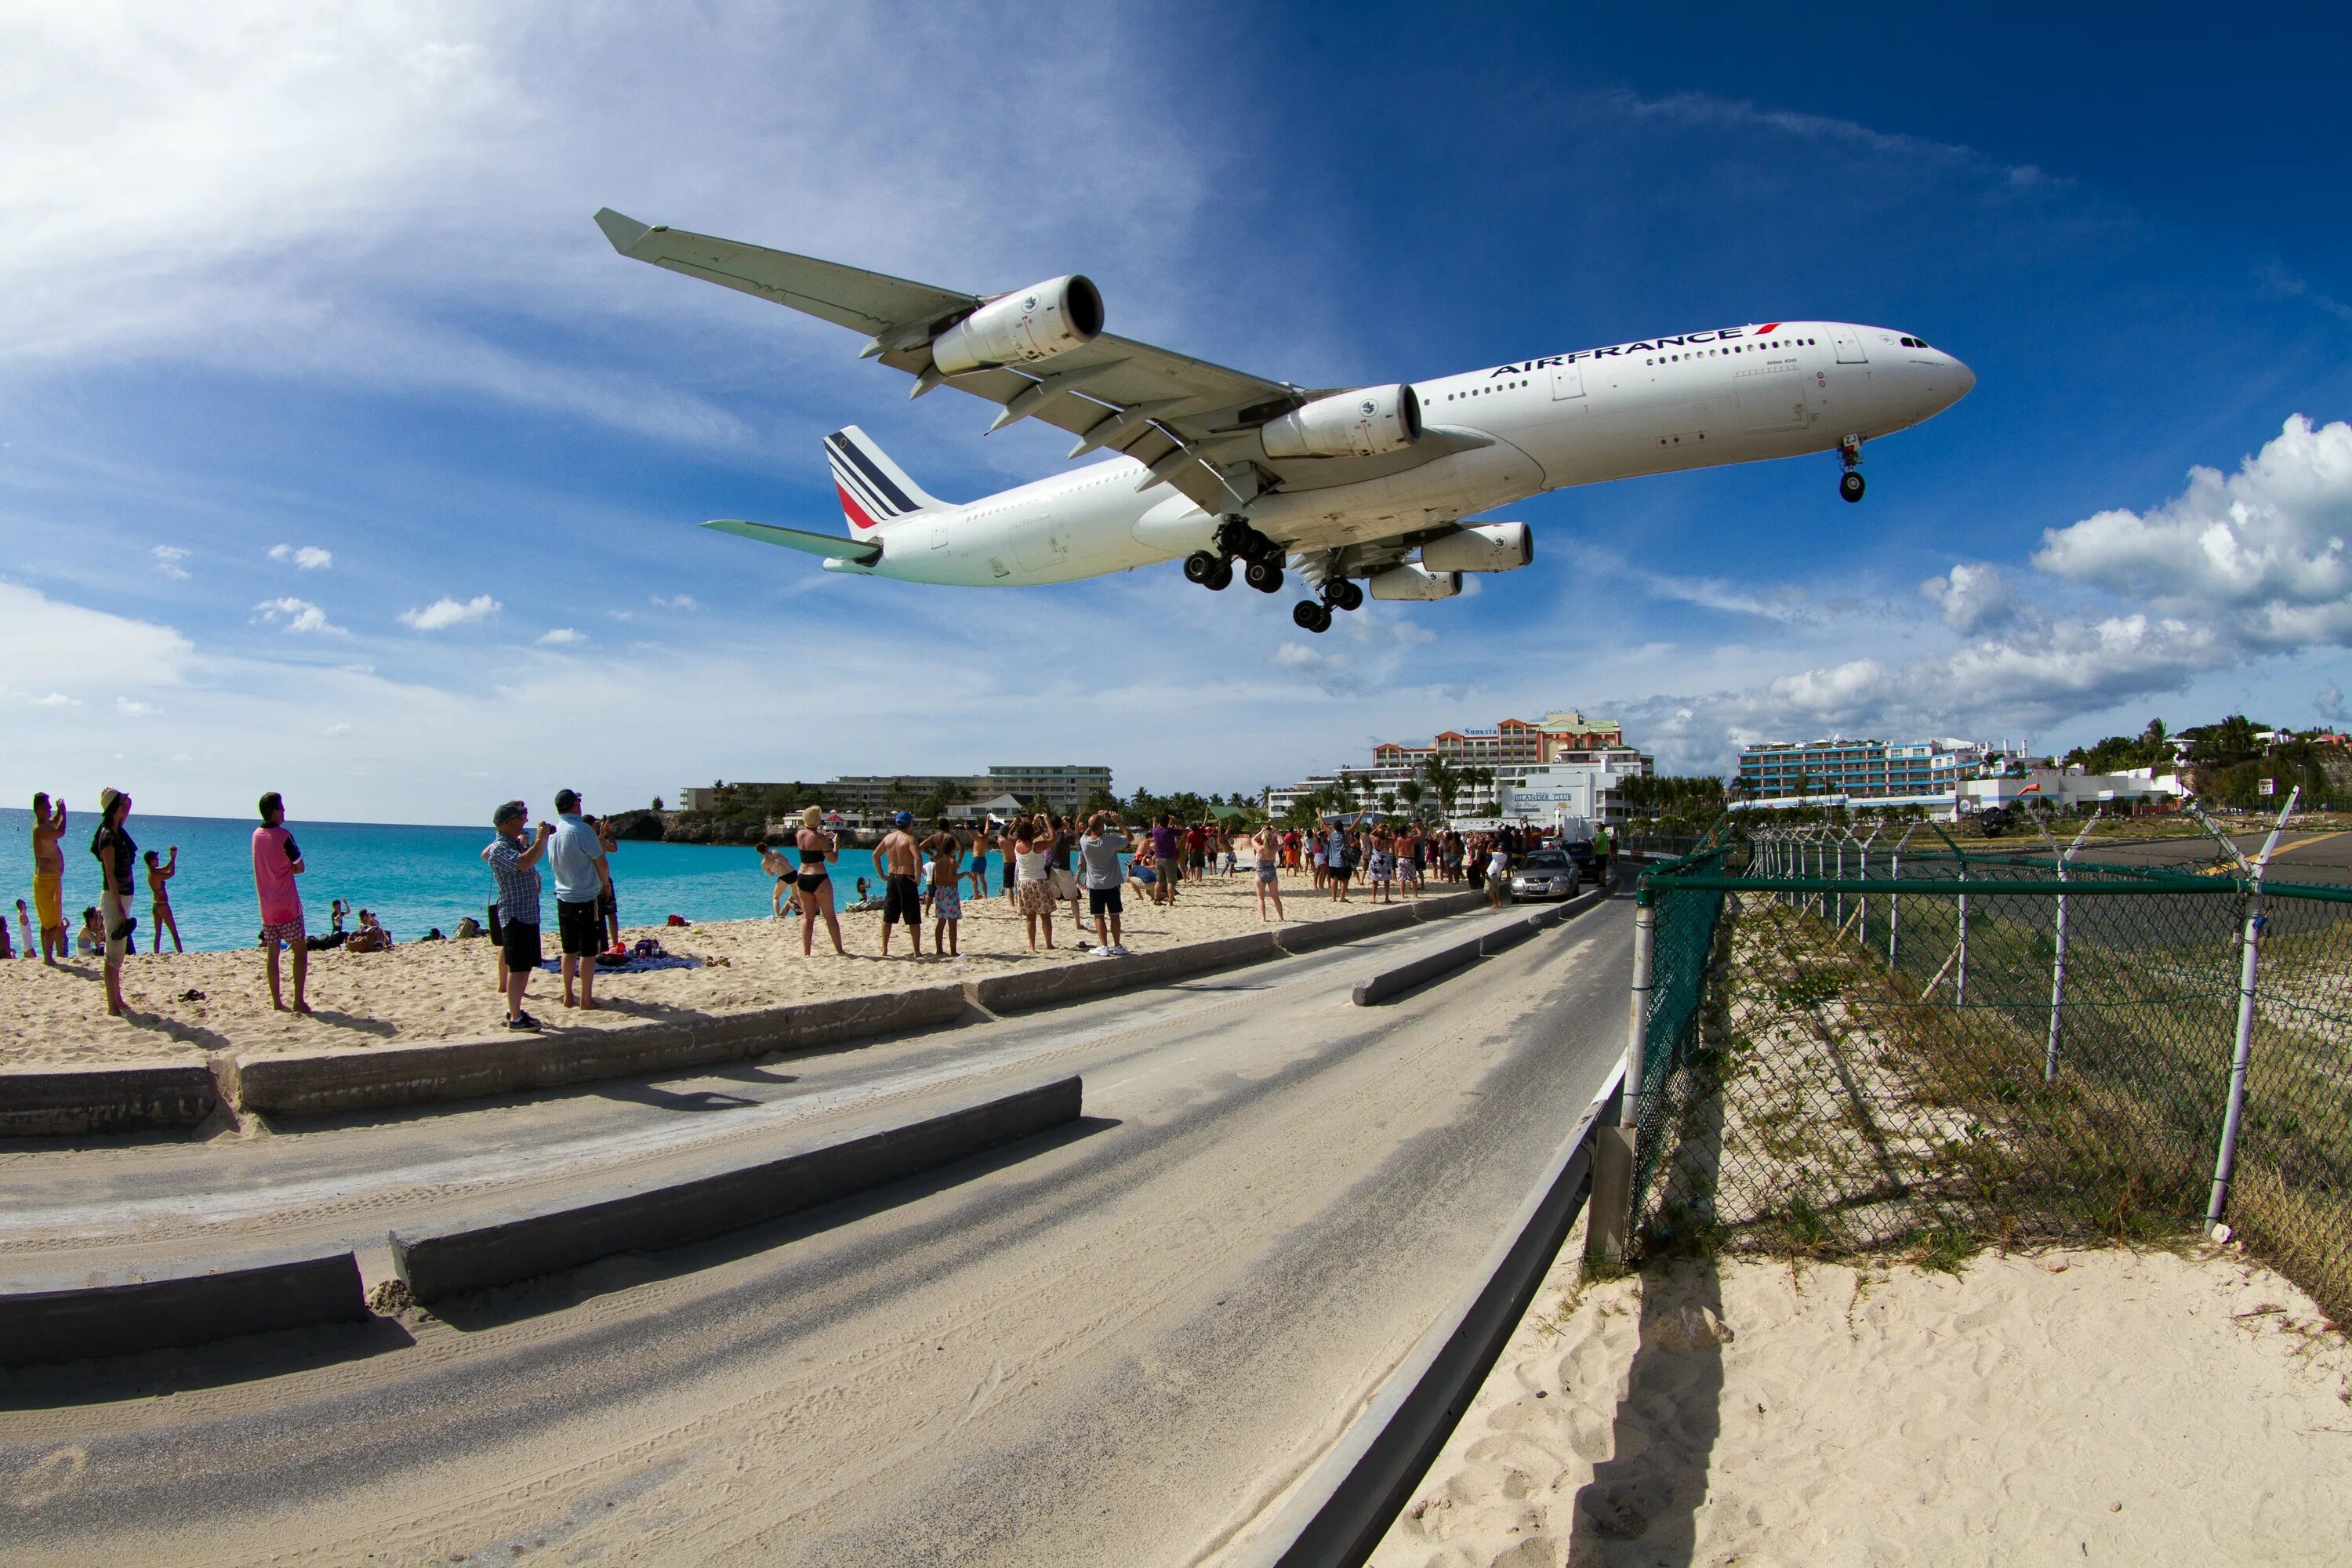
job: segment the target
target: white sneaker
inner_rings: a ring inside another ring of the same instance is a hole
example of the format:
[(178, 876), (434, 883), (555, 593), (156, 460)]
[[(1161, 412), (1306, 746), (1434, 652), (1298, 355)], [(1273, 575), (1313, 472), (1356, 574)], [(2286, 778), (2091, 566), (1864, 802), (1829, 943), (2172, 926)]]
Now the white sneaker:
[(1111, 955), (1119, 956), (1129, 956), (1129, 950), (1120, 943), (1115, 943), (1108, 951)]

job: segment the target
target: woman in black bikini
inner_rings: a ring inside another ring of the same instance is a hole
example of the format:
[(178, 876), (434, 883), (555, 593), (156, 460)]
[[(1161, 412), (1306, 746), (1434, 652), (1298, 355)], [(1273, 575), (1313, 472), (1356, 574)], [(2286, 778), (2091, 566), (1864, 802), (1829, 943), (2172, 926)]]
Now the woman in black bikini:
[(835, 838), (821, 828), (822, 815), (819, 807), (811, 805), (803, 810), (803, 826), (794, 836), (800, 861), (795, 882), (802, 918), (804, 956), (811, 956), (816, 918), (821, 912), (837, 955), (846, 956), (835, 908), (834, 894), (825, 862), (838, 855)]

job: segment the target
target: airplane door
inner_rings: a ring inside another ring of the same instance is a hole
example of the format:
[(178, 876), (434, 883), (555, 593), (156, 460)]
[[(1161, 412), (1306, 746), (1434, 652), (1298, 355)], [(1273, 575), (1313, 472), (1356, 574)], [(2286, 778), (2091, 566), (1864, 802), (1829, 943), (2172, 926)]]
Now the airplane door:
[(1553, 367), (1552, 374), (1552, 398), (1557, 401), (1583, 397), (1585, 391), (1580, 364), (1570, 363)]
[(1836, 331), (1834, 338), (1836, 362), (1842, 363), (1867, 363), (1867, 356), (1859, 336), (1851, 331), (1842, 329)]

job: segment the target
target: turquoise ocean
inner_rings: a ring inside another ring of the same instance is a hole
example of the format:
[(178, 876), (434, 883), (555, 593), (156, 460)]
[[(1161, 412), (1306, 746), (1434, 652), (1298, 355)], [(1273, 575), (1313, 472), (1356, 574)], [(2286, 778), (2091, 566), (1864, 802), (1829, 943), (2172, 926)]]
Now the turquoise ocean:
[[(373, 910), (399, 942), (415, 939), (436, 926), (446, 934), (468, 913), (479, 921), (496, 892), (480, 852), (493, 836), (484, 828), (294, 821), (289, 822), (308, 866), (299, 884), (310, 931), (324, 933), (334, 898)], [(179, 847), (179, 872), (170, 884), (171, 903), (188, 950), (236, 950), (254, 944), (259, 925), (249, 846), (256, 820), (147, 816), (135, 810), (127, 826), (142, 851)], [(610, 860), (624, 926), (659, 925), (673, 912), (690, 921), (764, 917), (772, 910), (772, 884), (751, 848), (625, 841)], [(100, 872), (87, 846), (96, 825), (93, 797), (89, 811), (75, 801), (64, 839), (64, 901), (68, 927), (79, 927), (81, 910), (98, 902)], [(0, 808), (0, 903), (16, 937), (15, 901), (31, 902), (30, 811)], [(869, 850), (852, 848), (834, 865), (838, 903), (852, 902), (858, 876), (874, 878)], [(152, 946), (143, 866), (133, 903), (141, 951)], [(989, 856), (989, 886), (1001, 887), (1000, 856)], [(543, 876), (548, 919), (552, 915), (552, 886)]]

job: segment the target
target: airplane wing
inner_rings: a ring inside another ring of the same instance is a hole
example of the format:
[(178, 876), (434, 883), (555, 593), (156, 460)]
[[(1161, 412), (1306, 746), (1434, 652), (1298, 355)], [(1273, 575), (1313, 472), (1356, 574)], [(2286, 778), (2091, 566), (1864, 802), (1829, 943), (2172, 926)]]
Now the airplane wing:
[(1037, 363), (1034, 371), (994, 366), (942, 377), (932, 363), (929, 343), (937, 333), (986, 302), (985, 299), (790, 253), (635, 221), (607, 208), (595, 215), (599, 226), (620, 254), (751, 294), (868, 334), (866, 354), (918, 377), (912, 396), (945, 384), (1003, 407), (992, 430), (1027, 416), (1078, 435), (1071, 458), (1097, 448), (1122, 451), (1211, 512), (1237, 511), (1263, 489), (1310, 489), (1400, 471), (1463, 447), (1461, 442), (1430, 438), (1381, 457), (1276, 460), (1266, 457), (1255, 427), (1326, 393), (1251, 374), (1108, 333)]
[(856, 540), (740, 520), (713, 520), (703, 524), (706, 528), (862, 566), (871, 566), (880, 560), (883, 548), (879, 542)]

